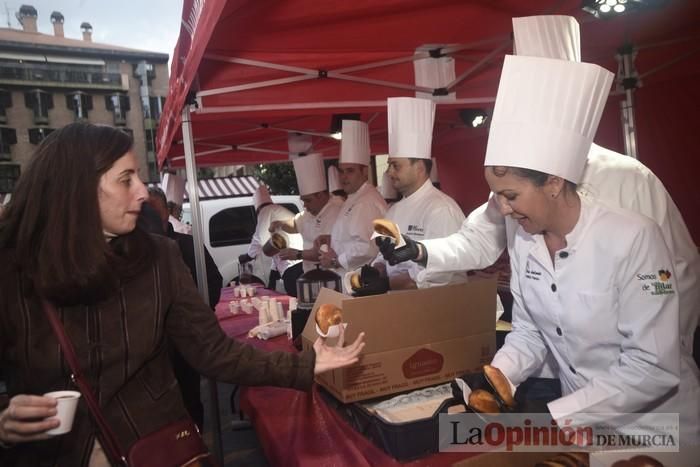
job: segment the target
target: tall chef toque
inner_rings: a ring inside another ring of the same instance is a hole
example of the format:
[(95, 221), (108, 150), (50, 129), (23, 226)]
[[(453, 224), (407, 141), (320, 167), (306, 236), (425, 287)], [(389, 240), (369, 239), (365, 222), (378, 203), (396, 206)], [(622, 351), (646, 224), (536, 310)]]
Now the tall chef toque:
[(528, 56), (548, 58), (580, 62), (580, 31), (578, 22), (572, 16), (552, 15), (545, 15), (516, 18), (512, 19), (514, 38), (514, 54), (520, 56)]
[(370, 142), (368, 126), (365, 122), (350, 120), (342, 120), (342, 133), (340, 163), (358, 164), (368, 166), (370, 158)]
[(327, 172), (328, 178), (328, 186), (329, 192), (333, 193), (334, 192), (342, 189), (339, 179), (338, 170), (336, 165), (330, 165)]
[(294, 168), (300, 196), (303, 196), (327, 190), (326, 179), (326, 175), (322, 158), (317, 152), (306, 156), (301, 156), (293, 161)]
[(261, 184), (257, 188), (253, 196), (253, 201), (256, 212), (262, 205), (272, 203), (272, 199), (271, 198), (268, 190), (266, 186)]
[(580, 182), (586, 162), (586, 157), (598, 126), (614, 75), (597, 65), (534, 57), (506, 56), (499, 85), (488, 141), (484, 166), (509, 166), (531, 169), (558, 176), (575, 183)]
[(167, 201), (171, 201), (179, 205), (183, 204), (184, 199), (186, 180), (179, 176), (171, 173), (166, 173), (163, 177), (163, 183), (162, 181), (163, 190), (166, 196)]
[(432, 100), (404, 97), (398, 98), (389, 98), (387, 102), (389, 157), (431, 159), (432, 136), (436, 105)]

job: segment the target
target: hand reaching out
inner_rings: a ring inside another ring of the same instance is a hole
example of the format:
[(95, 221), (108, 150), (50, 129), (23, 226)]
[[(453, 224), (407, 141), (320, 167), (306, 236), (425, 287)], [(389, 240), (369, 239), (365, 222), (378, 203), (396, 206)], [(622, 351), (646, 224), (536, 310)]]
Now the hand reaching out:
[(335, 369), (351, 365), (357, 362), (360, 354), (365, 345), (364, 340), (364, 333), (360, 333), (355, 341), (347, 347), (343, 347), (344, 341), (344, 326), (340, 326), (340, 333), (336, 346), (330, 346), (326, 345), (326, 339), (321, 337), (316, 340), (313, 346), (316, 353), (316, 360), (314, 370), (314, 374), (318, 375), (324, 372)]

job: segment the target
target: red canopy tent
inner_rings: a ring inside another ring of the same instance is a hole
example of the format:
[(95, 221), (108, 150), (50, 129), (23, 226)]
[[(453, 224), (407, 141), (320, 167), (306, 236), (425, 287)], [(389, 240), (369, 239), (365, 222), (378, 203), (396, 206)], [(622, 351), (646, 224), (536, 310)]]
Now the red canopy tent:
[[(471, 129), (458, 118), (459, 108), (492, 107), (504, 53), (511, 53), (511, 17), (541, 14), (569, 14), (577, 17), (582, 24), (582, 60), (598, 63), (613, 71), (617, 70), (616, 49), (629, 42), (638, 50), (635, 63), (643, 85), (635, 91), (638, 158), (658, 174), (676, 200), (695, 238), (700, 238), (700, 221), (695, 215), (700, 205), (691, 180), (698, 167), (693, 130), (699, 124), (700, 90), (692, 84), (699, 75), (700, 2), (670, 1), (665, 6), (598, 21), (580, 9), (580, 0), (455, 0), (313, 1), (185, 0), (181, 33), (173, 56), (170, 90), (159, 128), (159, 163), (177, 167), (184, 165), (181, 113), (189, 95), (199, 106), (190, 114), (197, 166), (288, 160), (287, 130), (313, 132), (314, 150), (337, 158), (339, 143), (328, 136), (332, 114), (355, 113), (370, 123), (373, 153), (386, 152), (386, 97), (403, 95), (414, 96), (417, 90), (434, 91), (428, 86), (416, 86), (413, 60), (435, 54), (453, 58), (456, 79), (444, 86), (455, 98), (439, 105), (433, 151), (439, 162), (442, 186), (467, 212), (486, 198), (487, 190), (481, 172), (487, 129)], [(619, 102), (624, 96), (613, 92), (596, 140), (603, 145), (624, 153)]]

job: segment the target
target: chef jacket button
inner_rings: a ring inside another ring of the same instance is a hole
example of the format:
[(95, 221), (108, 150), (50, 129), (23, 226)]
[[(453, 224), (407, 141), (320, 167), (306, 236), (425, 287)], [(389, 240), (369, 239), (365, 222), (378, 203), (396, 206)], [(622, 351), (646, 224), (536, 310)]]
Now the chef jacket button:
[(569, 365), (569, 368), (572, 373), (575, 374), (577, 373), (575, 369), (572, 365)]
[(557, 327), (556, 330), (557, 335), (562, 336), (562, 331), (560, 327)]
[(551, 290), (554, 292), (556, 292), (557, 289), (556, 284), (552, 284), (551, 286)]
[(562, 259), (564, 259), (568, 257), (569, 255), (569, 253), (565, 251), (563, 251), (559, 253), (559, 257)]

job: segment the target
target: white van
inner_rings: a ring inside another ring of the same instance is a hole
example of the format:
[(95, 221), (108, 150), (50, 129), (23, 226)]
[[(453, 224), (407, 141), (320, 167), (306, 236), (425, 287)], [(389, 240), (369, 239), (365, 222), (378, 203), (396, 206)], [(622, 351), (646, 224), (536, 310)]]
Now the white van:
[[(246, 253), (257, 225), (257, 218), (254, 207), (252, 196), (242, 196), (224, 198), (200, 200), (200, 204), (204, 243), (217, 265), (222, 275), (225, 285), (238, 278), (238, 259), (239, 255)], [(253, 274), (267, 284), (272, 259), (261, 254), (253, 260)], [(299, 197), (295, 195), (272, 196), (273, 203), (282, 205), (295, 214), (303, 210), (303, 205)], [(190, 203), (184, 203), (182, 222), (192, 224)]]

